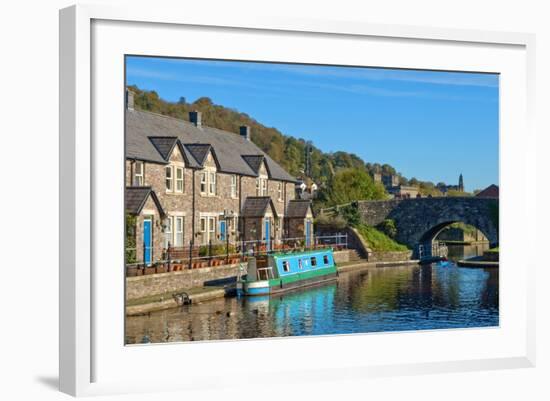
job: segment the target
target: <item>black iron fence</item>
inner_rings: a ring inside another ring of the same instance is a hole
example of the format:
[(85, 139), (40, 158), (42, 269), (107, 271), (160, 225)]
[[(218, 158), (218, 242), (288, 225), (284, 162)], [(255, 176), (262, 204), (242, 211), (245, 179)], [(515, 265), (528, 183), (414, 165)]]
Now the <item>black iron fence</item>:
[[(339, 233), (332, 235), (324, 235), (307, 237), (287, 238), (272, 238), (268, 240), (228, 241), (210, 241), (205, 244), (196, 244), (192, 241), (185, 247), (174, 247), (170, 245), (162, 251), (161, 257), (153, 261), (134, 261), (137, 253), (135, 248), (126, 248), (126, 255), (133, 255), (134, 259), (126, 260), (127, 275), (133, 276), (145, 274), (160, 273), (190, 269), (234, 264), (246, 261), (249, 256), (261, 256), (276, 252), (288, 252), (318, 249), (329, 247), (339, 250), (348, 248), (348, 238), (347, 233)], [(145, 248), (142, 253), (145, 255)]]

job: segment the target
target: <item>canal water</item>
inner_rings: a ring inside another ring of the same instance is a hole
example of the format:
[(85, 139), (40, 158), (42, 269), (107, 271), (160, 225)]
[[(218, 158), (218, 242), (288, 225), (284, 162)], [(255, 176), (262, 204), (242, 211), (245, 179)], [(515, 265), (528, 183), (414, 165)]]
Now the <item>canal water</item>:
[[(303, 290), (276, 297), (248, 298), (229, 298), (152, 313), (146, 316), (126, 317), (126, 344), (232, 339), (377, 332), (499, 326), (499, 314), (498, 269), (493, 268), (483, 269), (461, 268), (452, 263), (445, 265), (434, 265), (375, 268), (362, 271), (341, 274), (335, 283)], [(450, 258), (458, 258), (474, 256), (484, 250), (454, 246), (449, 249)]]

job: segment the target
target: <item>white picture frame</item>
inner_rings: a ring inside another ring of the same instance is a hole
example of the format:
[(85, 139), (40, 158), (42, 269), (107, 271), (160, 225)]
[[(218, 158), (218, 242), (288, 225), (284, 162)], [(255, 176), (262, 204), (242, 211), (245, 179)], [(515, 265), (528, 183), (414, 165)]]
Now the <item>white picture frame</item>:
[[(318, 62), (341, 63), (355, 46), (373, 45), (373, 55), (382, 40), (385, 47), (406, 45), (427, 53), (430, 45), (438, 49), (440, 60), (417, 62), (409, 51), (386, 54), (377, 66), (499, 72), (503, 78), (501, 100), (501, 227), (534, 226), (536, 219), (536, 201), (527, 197), (523, 187), (534, 183), (527, 172), (535, 169), (535, 136), (532, 125), (535, 80), (534, 67), (534, 35), (515, 33), (382, 25), (345, 21), (298, 20), (291, 18), (253, 18), (249, 16), (229, 21), (218, 15), (186, 15), (179, 10), (78, 5), (60, 11), (60, 390), (73, 395), (87, 395), (131, 392), (202, 389), (234, 385), (236, 376), (208, 366), (198, 360), (199, 355), (222, 354), (231, 358), (248, 353), (263, 353), (273, 358), (273, 364), (243, 370), (260, 386), (272, 372), (300, 371), (300, 377), (288, 380), (312, 381), (351, 377), (357, 380), (378, 376), (535, 366), (534, 312), (534, 262), (529, 241), (501, 228), (501, 326), (497, 329), (444, 330), (408, 333), (388, 333), (291, 339), (269, 339), (126, 347), (118, 336), (125, 312), (115, 307), (112, 315), (106, 313), (106, 304), (119, 305), (123, 295), (123, 272), (97, 270), (97, 265), (109, 252), (101, 250), (102, 242), (110, 239), (99, 235), (106, 222), (114, 227), (114, 245), (122, 243), (116, 234), (123, 217), (108, 220), (108, 214), (115, 216), (121, 209), (105, 207), (102, 196), (110, 188), (116, 188), (118, 175), (112, 174), (112, 181), (103, 179), (109, 168), (123, 160), (120, 117), (125, 103), (121, 88), (103, 84), (119, 81), (124, 72), (118, 69), (125, 39), (145, 30), (157, 39), (168, 33), (212, 40), (222, 34), (252, 42), (255, 35), (262, 35), (265, 61), (292, 61), (272, 43), (288, 40), (339, 42), (343, 53), (319, 57)], [(150, 380), (132, 379), (132, 366), (161, 360), (168, 361), (175, 354), (194, 360), (199, 368), (184, 379), (171, 375), (151, 376)], [(184, 55), (173, 39), (153, 52), (154, 41), (139, 44), (127, 42), (132, 53), (178, 56)], [(361, 359), (361, 352), (342, 356), (341, 349), (366, 349), (375, 343), (378, 349), (389, 346), (399, 357), (377, 353), (374, 349)], [(211, 49), (211, 58), (227, 58), (229, 54), (249, 51), (243, 43), (242, 49)], [(290, 352), (310, 355), (285, 367), (284, 355)], [(411, 348), (431, 344), (424, 358), (400, 345), (404, 342)], [(117, 114), (106, 116), (102, 99), (108, 101)], [(112, 80), (104, 64), (114, 60)], [(112, 127), (113, 137), (107, 138), (101, 128)], [(508, 266), (521, 266), (513, 278)], [(322, 358), (313, 354), (320, 346), (325, 350)], [(462, 52), (465, 56), (460, 63), (451, 60)], [(116, 190), (113, 204), (123, 206)], [(485, 59), (487, 51), (495, 53), (492, 62)], [(456, 341), (451, 350), (443, 345), (448, 341)], [(194, 50), (189, 56), (209, 56)], [(348, 63), (361, 63), (359, 56)], [(518, 249), (528, 250), (522, 258)], [(462, 343), (471, 345), (471, 349), (462, 348)], [(98, 157), (106, 164), (99, 166)]]

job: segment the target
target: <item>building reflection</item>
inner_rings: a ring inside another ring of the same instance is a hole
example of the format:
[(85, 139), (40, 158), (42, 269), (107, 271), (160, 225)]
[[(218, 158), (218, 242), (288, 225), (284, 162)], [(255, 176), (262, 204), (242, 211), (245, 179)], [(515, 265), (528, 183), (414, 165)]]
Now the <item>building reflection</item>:
[(450, 266), (427, 265), (420, 266), (375, 268), (359, 272), (340, 274), (337, 283), (302, 290), (274, 297), (229, 298), (128, 318), (126, 322), (126, 344), (157, 342), (194, 341), (348, 333), (459, 327), (493, 326), (498, 325), (498, 269), (467, 269)]

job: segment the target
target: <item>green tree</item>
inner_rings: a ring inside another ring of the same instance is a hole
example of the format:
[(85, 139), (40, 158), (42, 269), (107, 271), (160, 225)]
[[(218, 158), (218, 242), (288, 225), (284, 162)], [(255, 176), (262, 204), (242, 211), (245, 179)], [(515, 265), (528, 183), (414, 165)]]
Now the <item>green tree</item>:
[(374, 182), (371, 176), (364, 170), (353, 168), (348, 168), (337, 172), (332, 179), (328, 188), (327, 200), (329, 204), (334, 205), (343, 204), (359, 200), (367, 200), (384, 199), (386, 196), (384, 189), (380, 184)]
[(395, 239), (395, 238), (397, 234), (397, 228), (394, 220), (392, 219), (386, 219), (376, 227), (378, 230), (382, 232), (389, 237), (393, 239)]

